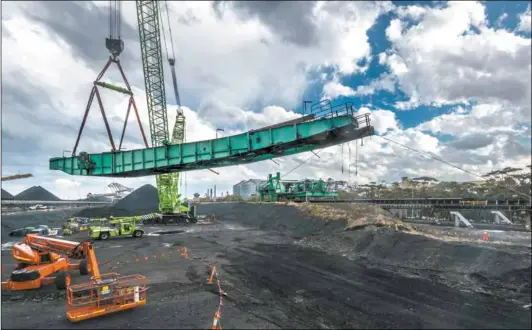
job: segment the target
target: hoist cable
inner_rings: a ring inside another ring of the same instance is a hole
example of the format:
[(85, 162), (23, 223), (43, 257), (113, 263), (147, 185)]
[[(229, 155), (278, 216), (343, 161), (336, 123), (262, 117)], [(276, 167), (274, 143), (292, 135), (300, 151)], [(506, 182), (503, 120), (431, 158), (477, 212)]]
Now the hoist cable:
[(282, 177), (286, 177), (287, 175), (295, 170), (307, 162), (311, 159), (319, 154), (324, 149), (320, 149), (320, 150), (315, 153), (314, 153), (308, 158), (306, 160), (299, 164), (295, 167), (283, 175)]
[(118, 4), (117, 21), (118, 39), (121, 39), (121, 14), (122, 2), (117, 0)]
[(113, 1), (109, 0), (109, 39), (112, 39), (112, 2)]
[[(479, 178), (484, 181), (486, 180), (484, 176), (478, 174), (465, 169), (450, 163), (440, 158), (433, 156), (430, 154), (413, 148), (380, 135), (376, 135), (383, 139), (410, 150), (422, 155), (423, 156), (440, 162), (469, 174)], [(510, 191), (522, 195), (526, 196), (532, 200), (532, 196), (516, 190), (504, 184), (502, 186)]]
[(351, 184), (351, 153), (350, 142), (347, 143), (348, 147), (348, 176), (349, 184)]
[(116, 1), (114, 1), (114, 29), (115, 37), (118, 32), (118, 20), (117, 16), (118, 6), (118, 0)]
[(169, 56), (167, 46), (166, 35), (164, 27), (164, 22), (162, 12), (162, 8), (159, 6), (160, 2), (157, 2), (160, 23), (163, 36), (163, 42), (166, 55), (166, 56), (168, 60)]
[(167, 16), (167, 20), (169, 32), (169, 37), (171, 45), (172, 51), (172, 58), (175, 59), (175, 53), (173, 41), (172, 31), (170, 22), (168, 5), (168, 1), (165, 0), (166, 12)]

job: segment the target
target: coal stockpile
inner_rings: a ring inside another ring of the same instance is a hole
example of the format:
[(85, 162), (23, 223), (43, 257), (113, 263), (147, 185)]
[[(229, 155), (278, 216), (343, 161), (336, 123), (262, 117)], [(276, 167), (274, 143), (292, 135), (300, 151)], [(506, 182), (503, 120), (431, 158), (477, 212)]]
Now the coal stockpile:
[(60, 201), (61, 199), (51, 193), (44, 188), (40, 186), (34, 186), (32, 187), (27, 189), (20, 193), (15, 196), (14, 197), (15, 200), (25, 200), (46, 201)]
[(208, 215), (214, 214), (217, 219), (235, 222), (254, 228), (265, 230), (271, 230), (282, 231), (296, 238), (314, 234), (323, 234), (330, 233), (334, 231), (342, 231), (346, 225), (346, 221), (332, 221), (328, 222), (316, 216), (312, 216), (291, 205), (259, 203), (214, 203), (210, 204), (200, 204), (197, 208), (197, 213)]
[(14, 197), (10, 193), (3, 189), (1, 189), (1, 199), (4, 200), (13, 200)]
[(153, 186), (148, 184), (137, 189), (121, 200), (112, 206), (89, 208), (83, 210), (76, 214), (76, 216), (87, 217), (127, 216), (135, 216), (157, 212), (159, 207), (159, 202), (157, 189)]

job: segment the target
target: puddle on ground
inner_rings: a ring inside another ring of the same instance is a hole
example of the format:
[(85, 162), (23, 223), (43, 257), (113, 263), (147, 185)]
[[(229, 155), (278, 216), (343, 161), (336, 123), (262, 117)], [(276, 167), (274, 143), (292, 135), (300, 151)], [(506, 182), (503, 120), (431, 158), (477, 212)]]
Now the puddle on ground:
[(160, 235), (164, 235), (175, 234), (186, 232), (186, 230), (163, 230), (165, 231), (160, 231), (154, 232)]
[(162, 231), (157, 231), (147, 234), (149, 236), (157, 236), (166, 235), (177, 234), (182, 233), (187, 231), (185, 230), (160, 230)]
[(247, 228), (241, 226), (235, 225), (226, 225), (224, 226), (226, 229), (233, 230), (246, 230)]

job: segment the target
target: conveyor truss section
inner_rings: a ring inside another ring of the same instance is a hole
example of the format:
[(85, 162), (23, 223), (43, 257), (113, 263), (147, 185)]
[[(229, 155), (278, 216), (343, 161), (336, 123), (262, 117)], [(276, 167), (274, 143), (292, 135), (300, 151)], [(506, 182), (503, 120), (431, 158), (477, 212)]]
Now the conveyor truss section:
[(293, 120), (231, 136), (215, 139), (177, 144), (167, 144), (163, 146), (125, 151), (116, 151), (92, 154), (81, 152), (76, 156), (51, 158), (49, 166), (51, 170), (59, 170), (71, 175), (113, 177), (134, 177), (212, 168), (245, 164), (309, 151), (343, 143), (373, 135), (375, 129), (371, 126), (369, 113), (357, 115), (350, 102), (333, 106), (328, 99), (312, 106), (310, 113)]

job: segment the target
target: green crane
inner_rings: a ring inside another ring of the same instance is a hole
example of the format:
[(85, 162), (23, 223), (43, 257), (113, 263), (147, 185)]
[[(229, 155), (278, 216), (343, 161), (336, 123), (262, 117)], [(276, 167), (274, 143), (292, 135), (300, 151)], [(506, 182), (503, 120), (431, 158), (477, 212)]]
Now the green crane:
[[(180, 144), (184, 143), (185, 131), (185, 119), (180, 102), (175, 71), (175, 56), (173, 50), (173, 44), (170, 26), (168, 22), (173, 57), (167, 57), (172, 71), (173, 84), (177, 106), (177, 116), (171, 139), (169, 135), (163, 65), (163, 59), (161, 43), (160, 23), (162, 23), (162, 17), (158, 1), (136, 1), (137, 15), (146, 92), (152, 147)], [(179, 180), (179, 173), (164, 173), (156, 176), (159, 201), (159, 209), (163, 216), (172, 216), (175, 212), (188, 211), (186, 207), (180, 207)]]

